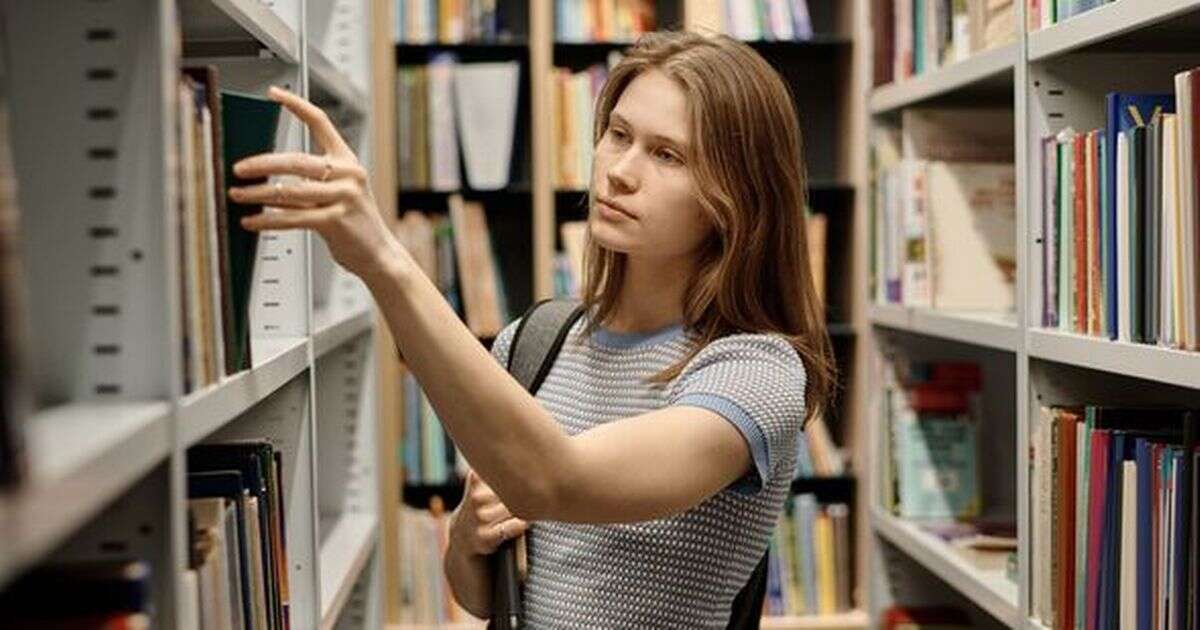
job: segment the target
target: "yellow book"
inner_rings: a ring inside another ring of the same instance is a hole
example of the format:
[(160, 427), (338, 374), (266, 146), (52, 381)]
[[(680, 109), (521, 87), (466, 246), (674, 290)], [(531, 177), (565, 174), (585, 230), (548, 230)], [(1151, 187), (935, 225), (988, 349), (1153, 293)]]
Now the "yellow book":
[(820, 513), (814, 523), (815, 541), (815, 552), (817, 557), (818, 589), (818, 614), (829, 615), (836, 613), (836, 582), (832, 525), (828, 515)]

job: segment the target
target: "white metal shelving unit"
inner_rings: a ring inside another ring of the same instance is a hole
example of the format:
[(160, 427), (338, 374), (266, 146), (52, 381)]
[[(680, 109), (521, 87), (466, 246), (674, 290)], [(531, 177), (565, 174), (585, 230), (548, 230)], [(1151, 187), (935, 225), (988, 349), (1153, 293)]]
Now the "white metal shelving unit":
[[(317, 237), (302, 233), (264, 234), (259, 241), (251, 299), (252, 368), (188, 395), (182, 392), (174, 174), (175, 83), (182, 63), (214, 63), (223, 87), (260, 94), (275, 83), (307, 96), (328, 111), (364, 163), (370, 160), (369, 0), (119, 0), (59, 3), (3, 0), (4, 32), (12, 138), (22, 209), (22, 259), (27, 273), (35, 393), (41, 408), (28, 424), (29, 481), (0, 499), (0, 588), (26, 570), (48, 561), (114, 556), (143, 558), (152, 564), (155, 627), (179, 627), (182, 576), (187, 564), (186, 463), (188, 446), (207, 441), (266, 437), (283, 453), (292, 628), (378, 628), (382, 622), (382, 594), (373, 303), (363, 285), (335, 264)], [(303, 126), (285, 112), (277, 132), (278, 150), (314, 150)]]
[[(1104, 126), (1104, 93), (1111, 91), (1173, 91), (1172, 76), (1180, 70), (1200, 66), (1200, 0), (1118, 0), (1038, 31), (1018, 33), (1018, 42), (912, 79), (876, 88), (862, 86), (871, 108), (867, 130), (878, 120), (891, 123), (902, 108), (935, 103), (987, 102), (1012, 105), (1016, 116), (1013, 137), (1017, 178), (1017, 256), (1016, 313), (1004, 315), (949, 313), (891, 305), (868, 305), (872, 349), (899, 339), (906, 352), (922, 357), (978, 358), (985, 363), (985, 406), (990, 409), (982, 428), (991, 437), (1000, 436), (1008, 452), (988, 458), (987, 468), (1004, 467), (990, 479), (993, 507), (1016, 518), (1018, 533), (1017, 582), (964, 561), (955, 549), (880, 507), (880, 465), (870, 473), (871, 520), (876, 539), (871, 551), (876, 579), (870, 591), (872, 619), (893, 601), (916, 604), (946, 602), (970, 602), (974, 621), (1003, 627), (1046, 630), (1030, 613), (1031, 529), (1026, 457), (1030, 422), (1042, 405), (1079, 404), (1194, 404), (1200, 387), (1200, 353), (1114, 341), (1041, 328), (1040, 179), (1037, 151), (1039, 139), (1070, 125), (1078, 130)], [(872, 452), (879, 453), (884, 438), (878, 414), (879, 381), (877, 355), (864, 367), (876, 422), (868, 422)], [(1025, 2), (1017, 2), (1017, 29), (1023, 29)], [(862, 230), (859, 237), (871, 238), (871, 230)], [(979, 438), (994, 448), (997, 440)]]

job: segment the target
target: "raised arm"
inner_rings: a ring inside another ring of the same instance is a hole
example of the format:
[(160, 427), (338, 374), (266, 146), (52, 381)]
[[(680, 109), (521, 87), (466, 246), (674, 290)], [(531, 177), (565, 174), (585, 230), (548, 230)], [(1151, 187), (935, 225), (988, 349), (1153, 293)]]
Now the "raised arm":
[(491, 358), (384, 224), (370, 195), (365, 172), (323, 111), (291, 93), (273, 88), (269, 94), (306, 123), (326, 154), (268, 154), (247, 158), (235, 166), (235, 174), (245, 178), (291, 175), (307, 178), (300, 183), (272, 183), (231, 189), (230, 194), (237, 201), (262, 203), (280, 209), (245, 218), (243, 227), (253, 230), (312, 229), (326, 241), (337, 262), (365, 280), (386, 318), (394, 339), (455, 443), (513, 513), (528, 520), (597, 521), (634, 521), (677, 512), (699, 503), (751, 470), (752, 444), (728, 419), (710, 409), (683, 404), (645, 415), (618, 421), (570, 438), (542, 406)]

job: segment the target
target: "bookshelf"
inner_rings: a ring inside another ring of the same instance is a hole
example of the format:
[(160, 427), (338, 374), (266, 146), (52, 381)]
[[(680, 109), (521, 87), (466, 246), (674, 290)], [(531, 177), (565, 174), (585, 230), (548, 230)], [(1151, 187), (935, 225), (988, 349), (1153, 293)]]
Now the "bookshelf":
[[(1026, 32), (1028, 2), (1015, 1), (1017, 41), (913, 77), (873, 87), (869, 78), (860, 87), (871, 108), (865, 119), (865, 143), (909, 106), (983, 104), (1012, 108), (1015, 115), (1012, 133), (1016, 179), (1016, 300), (1014, 313), (962, 313), (875, 303), (875, 295), (864, 291), (866, 322), (861, 378), (865, 384), (869, 443), (879, 453), (887, 431), (879, 406), (884, 381), (878, 371), (883, 350), (900, 346), (908, 356), (974, 360), (985, 364), (984, 396), (991, 399), (981, 430), (995, 439), (980, 439), (992, 449), (982, 458), (984, 505), (1017, 523), (1016, 576), (1006, 578), (1005, 569), (968, 562), (958, 550), (880, 505), (883, 470), (878, 457), (869, 457), (872, 541), (868, 544), (872, 575), (869, 612), (873, 620), (890, 605), (949, 604), (965, 608), (975, 625), (1046, 630), (1033, 607), (1034, 572), (1039, 561), (1033, 544), (1036, 498), (1031, 493), (1030, 440), (1041, 407), (1052, 405), (1196, 405), (1200, 354), (1162, 346), (1113, 341), (1041, 327), (1041, 196), (1040, 139), (1069, 126), (1081, 131), (1105, 125), (1104, 94), (1111, 91), (1173, 92), (1172, 77), (1176, 72), (1200, 65), (1200, 1), (1172, 0), (1150, 3), (1116, 0), (1040, 29)], [(870, 14), (858, 27), (863, 42), (873, 42)], [(860, 250), (866, 275), (862, 287), (870, 284), (870, 251)], [(857, 233), (868, 250), (873, 236), (869, 229)], [(858, 208), (869, 224), (870, 202)]]
[[(28, 477), (0, 498), (0, 589), (34, 567), (65, 561), (135, 557), (149, 562), (154, 627), (184, 627), (188, 557), (187, 467), (189, 446), (228, 439), (268, 439), (281, 456), (292, 627), (378, 628), (382, 623), (384, 596), (380, 497), (392, 460), (378, 457), (376, 435), (386, 435), (377, 382), (377, 334), (372, 302), (363, 286), (333, 262), (316, 237), (301, 233), (264, 234), (259, 242), (251, 293), (251, 367), (189, 392), (184, 392), (177, 212), (176, 82), (182, 64), (213, 64), (219, 71), (221, 87), (259, 94), (274, 82), (307, 96), (327, 110), (365, 164), (372, 164), (376, 104), (368, 39), (374, 6), (366, 0), (275, 0), (116, 0), (102, 4), (5, 1), (5, 42), (12, 143), (20, 191), (22, 243), (37, 409), (27, 424)], [(285, 114), (275, 135), (278, 150), (310, 150), (307, 131)]]

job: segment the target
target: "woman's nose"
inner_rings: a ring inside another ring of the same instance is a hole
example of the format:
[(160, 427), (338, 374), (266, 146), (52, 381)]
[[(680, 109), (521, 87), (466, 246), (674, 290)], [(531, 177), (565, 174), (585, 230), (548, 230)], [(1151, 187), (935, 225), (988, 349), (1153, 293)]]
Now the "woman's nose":
[(636, 176), (635, 150), (626, 150), (610, 164), (606, 174), (612, 189), (627, 193), (636, 190), (638, 180)]

